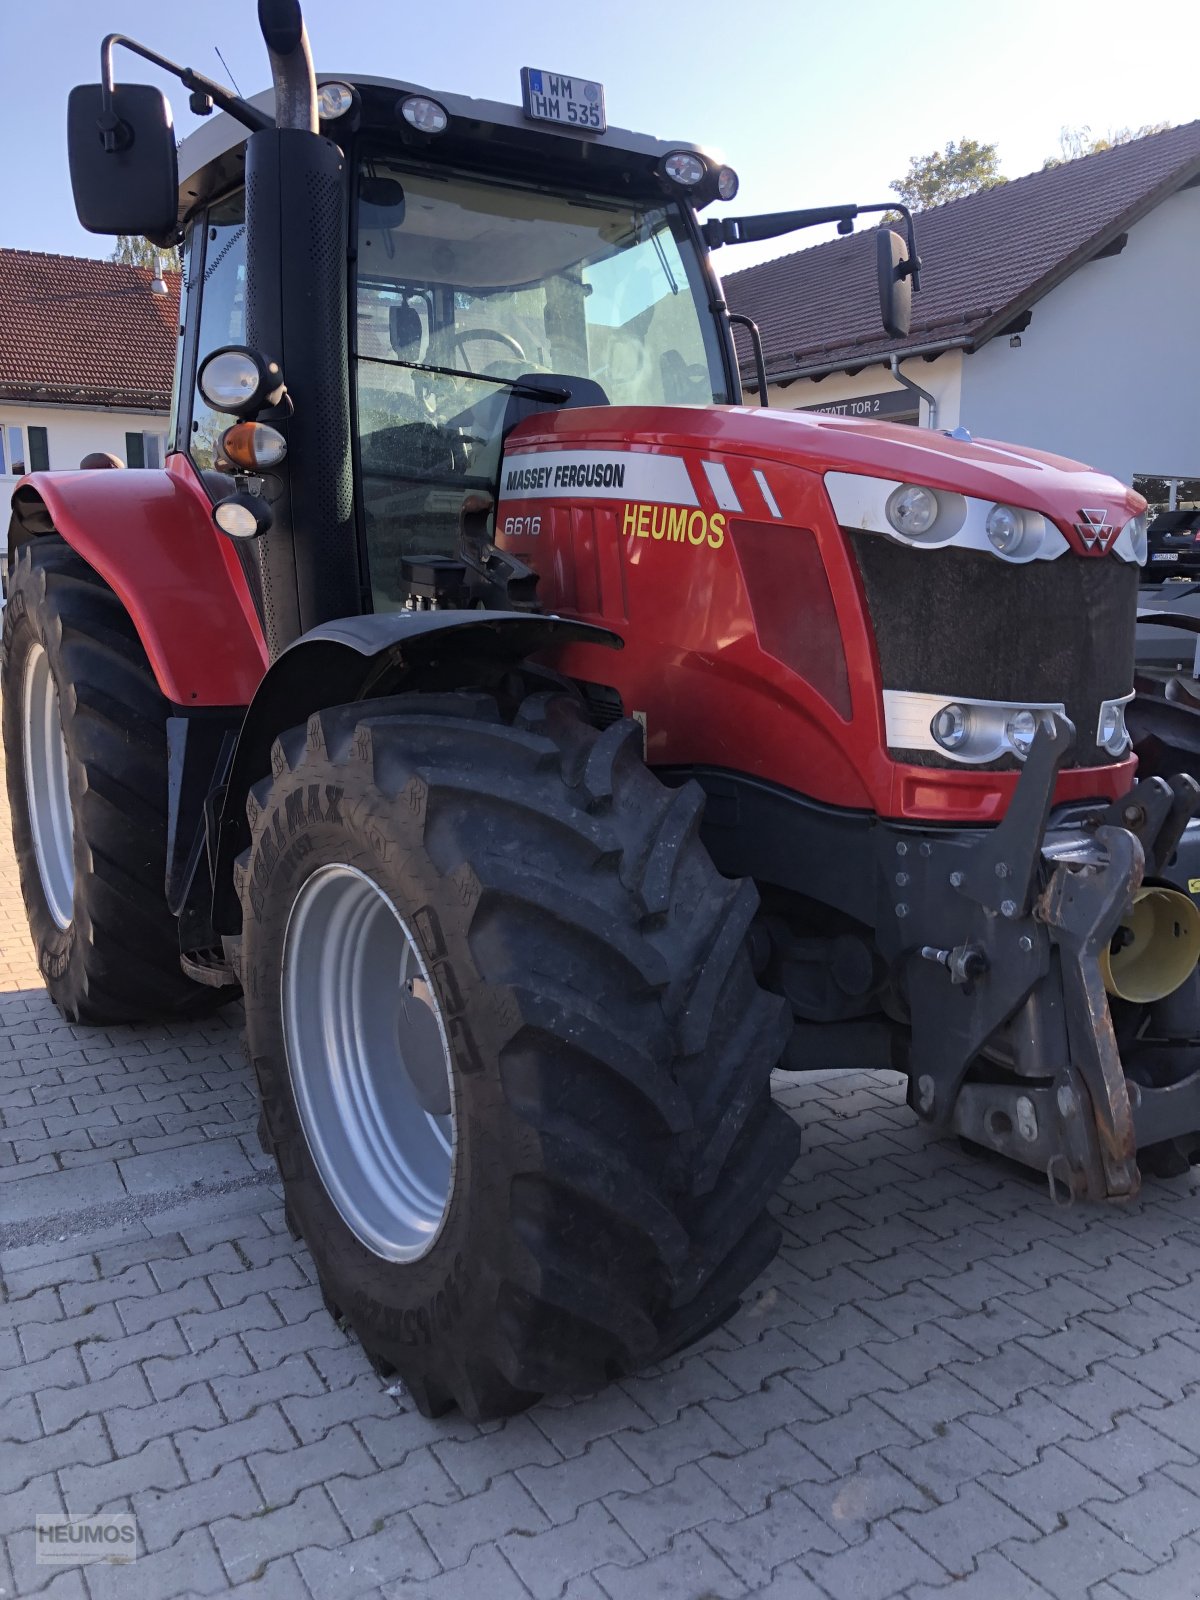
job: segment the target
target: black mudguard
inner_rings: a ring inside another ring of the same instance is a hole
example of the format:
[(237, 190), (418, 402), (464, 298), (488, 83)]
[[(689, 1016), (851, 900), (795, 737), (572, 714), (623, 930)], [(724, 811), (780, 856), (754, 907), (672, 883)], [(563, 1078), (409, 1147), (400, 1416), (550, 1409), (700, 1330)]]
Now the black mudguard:
[(245, 804), (250, 786), (269, 773), (271, 745), (279, 733), (307, 720), (312, 711), (412, 690), (441, 690), (486, 684), (517, 662), (558, 643), (585, 642), (618, 649), (624, 645), (620, 635), (596, 626), (555, 616), (520, 612), (433, 610), (360, 615), (323, 623), (293, 642), (267, 670), (243, 721), (225, 788), (218, 798), (213, 857), (213, 927), (218, 935), (236, 935), (241, 929), (241, 910), (233, 883), (233, 862), (250, 841)]

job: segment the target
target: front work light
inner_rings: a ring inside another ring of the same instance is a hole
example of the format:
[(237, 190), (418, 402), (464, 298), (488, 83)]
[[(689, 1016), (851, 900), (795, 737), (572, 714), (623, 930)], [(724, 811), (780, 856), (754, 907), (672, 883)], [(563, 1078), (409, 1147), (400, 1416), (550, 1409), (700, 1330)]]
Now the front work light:
[(240, 540), (255, 538), (269, 531), (273, 519), (270, 505), (262, 497), (243, 491), (217, 502), (213, 509), (213, 521), (220, 531), (232, 538)]
[(318, 112), (321, 121), (327, 122), (335, 120), (346, 114), (353, 106), (355, 98), (353, 88), (342, 81), (330, 81), (319, 86), (317, 93)]
[(278, 363), (268, 360), (257, 352), (241, 346), (226, 346), (211, 352), (200, 366), (197, 382), (201, 395), (211, 408), (239, 417), (245, 417), (269, 404), (277, 404), (287, 390)]
[(717, 175), (717, 191), (719, 199), (726, 202), (733, 200), (736, 196), (739, 186), (738, 176), (734, 170), (727, 166), (722, 166)]
[(444, 132), (448, 125), (448, 114), (441, 104), (429, 97), (418, 95), (402, 98), (399, 107), (400, 114), (409, 125), (419, 132), (431, 135), (436, 135)]
[(706, 165), (700, 157), (689, 151), (676, 151), (669, 154), (663, 162), (662, 170), (671, 181), (683, 187), (691, 188), (702, 182), (706, 175)]

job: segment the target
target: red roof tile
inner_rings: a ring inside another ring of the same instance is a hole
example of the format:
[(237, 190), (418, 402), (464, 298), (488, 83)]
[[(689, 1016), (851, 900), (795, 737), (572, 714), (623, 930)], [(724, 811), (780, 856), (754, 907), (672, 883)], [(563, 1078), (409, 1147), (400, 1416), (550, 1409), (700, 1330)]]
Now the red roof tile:
[(152, 271), (127, 264), (0, 248), (0, 398), (125, 405), (166, 411), (170, 403), (179, 320), (180, 274), (166, 273), (167, 295), (151, 292)]
[[(978, 347), (1173, 192), (1200, 176), (1200, 125), (1197, 121), (1020, 178), (929, 210), (917, 218), (918, 247), (923, 263), (923, 286), (913, 302), (912, 332), (905, 340), (889, 340), (880, 327), (875, 281), (873, 228), (727, 275), (724, 287), (730, 308), (753, 318), (761, 329), (769, 376), (784, 379), (866, 365), (894, 353)], [(739, 334), (739, 350), (747, 373), (748, 342)]]

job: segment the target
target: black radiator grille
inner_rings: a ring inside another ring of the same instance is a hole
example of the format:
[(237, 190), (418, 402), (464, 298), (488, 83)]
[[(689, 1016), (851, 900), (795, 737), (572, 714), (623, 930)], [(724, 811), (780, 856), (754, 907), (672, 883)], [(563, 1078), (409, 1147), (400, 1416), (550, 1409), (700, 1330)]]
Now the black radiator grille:
[[(1133, 686), (1134, 634), (1139, 568), (1117, 559), (1086, 559), (1067, 553), (1054, 560), (1012, 565), (983, 552), (959, 549), (913, 550), (878, 534), (846, 530), (863, 582), (876, 639), (884, 688), (1004, 701), (1062, 702), (1077, 731), (1071, 765), (1095, 766), (1114, 760), (1094, 743), (1101, 702), (1128, 694)], [(926, 752), (911, 752), (904, 757), (920, 764), (955, 766), (957, 762)], [(1020, 765), (1014, 756), (991, 764), (1001, 768)]]

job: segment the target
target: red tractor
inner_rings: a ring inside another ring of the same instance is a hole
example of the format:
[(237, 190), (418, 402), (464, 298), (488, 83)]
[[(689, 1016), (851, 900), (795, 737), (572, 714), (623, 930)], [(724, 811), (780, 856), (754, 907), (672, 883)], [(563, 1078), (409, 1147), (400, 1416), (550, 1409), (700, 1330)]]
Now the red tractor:
[[(1116, 481), (1038, 452), (898, 427), (743, 406), (731, 322), (709, 251), (828, 219), (850, 227), (858, 207), (702, 222), (701, 211), (736, 194), (735, 173), (702, 150), (607, 128), (600, 85), (526, 68), (521, 110), (372, 77), (316, 82), (295, 0), (259, 0), (275, 95), (249, 102), (125, 39), (104, 41), (101, 83), (72, 91), (68, 143), (83, 226), (183, 242), (187, 287), (170, 458), (164, 470), (30, 474), (14, 491), (4, 634), (4, 732), (16, 851), (42, 974), (65, 1017), (92, 1024), (191, 1014), (243, 992), (265, 1144), (278, 1160), (290, 1223), (312, 1250), (327, 1303), (429, 1414), (500, 1415), (649, 1363), (723, 1319), (777, 1248), (768, 1202), (797, 1157), (798, 1130), (769, 1096), (772, 1069), (898, 1069), (921, 1121), (1045, 1175), (1055, 1198), (1130, 1199), (1143, 1165), (1184, 1166), (1200, 1147), (1197, 787), (1189, 776), (1136, 779), (1127, 730), (1144, 502)], [(164, 96), (111, 78), (116, 41), (174, 73), (214, 118), (177, 152)], [(911, 221), (876, 233), (882, 318), (902, 334), (919, 272)]]

